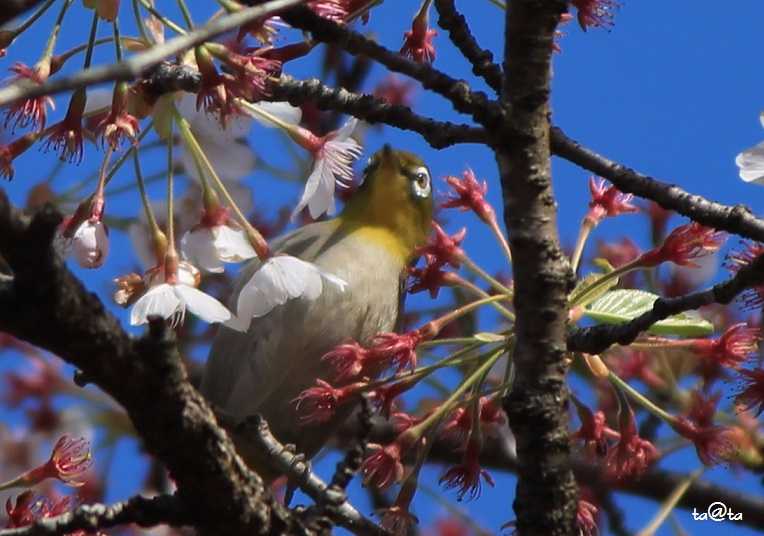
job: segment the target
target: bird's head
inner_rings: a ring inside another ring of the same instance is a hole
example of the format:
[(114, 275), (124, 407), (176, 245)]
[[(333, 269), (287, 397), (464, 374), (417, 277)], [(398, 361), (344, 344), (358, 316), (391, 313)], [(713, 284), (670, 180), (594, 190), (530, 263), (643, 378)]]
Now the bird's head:
[(356, 228), (373, 233), (374, 229), (383, 228), (395, 243), (388, 244), (391, 248), (395, 248), (406, 260), (410, 257), (414, 249), (425, 242), (430, 232), (433, 209), (432, 182), (429, 170), (419, 157), (407, 151), (393, 150), (388, 144), (371, 157), (363, 173), (363, 183), (347, 204), (340, 218), (346, 223)]

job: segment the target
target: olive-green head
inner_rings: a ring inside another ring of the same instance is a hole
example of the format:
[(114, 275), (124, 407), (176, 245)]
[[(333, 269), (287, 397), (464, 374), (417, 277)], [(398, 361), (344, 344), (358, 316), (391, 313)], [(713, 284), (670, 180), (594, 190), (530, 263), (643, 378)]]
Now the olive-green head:
[(425, 242), (430, 231), (433, 209), (432, 182), (429, 170), (421, 158), (407, 151), (392, 149), (388, 144), (370, 158), (363, 174), (363, 183), (348, 203), (340, 217), (346, 223), (358, 226), (383, 227), (389, 229), (400, 243), (389, 245), (403, 251), (408, 258), (415, 248)]

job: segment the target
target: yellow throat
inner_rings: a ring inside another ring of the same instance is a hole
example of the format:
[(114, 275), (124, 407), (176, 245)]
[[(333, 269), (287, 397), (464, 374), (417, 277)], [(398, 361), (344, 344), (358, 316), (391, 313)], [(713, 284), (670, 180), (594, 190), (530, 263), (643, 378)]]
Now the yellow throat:
[(363, 239), (377, 243), (401, 259), (402, 264), (408, 263), (415, 248), (425, 243), (430, 232), (433, 207), (430, 174), (421, 159), (412, 153), (394, 150), (386, 145), (371, 158), (364, 174), (364, 182), (348, 203), (338, 218), (340, 227), (350, 233), (359, 233)]

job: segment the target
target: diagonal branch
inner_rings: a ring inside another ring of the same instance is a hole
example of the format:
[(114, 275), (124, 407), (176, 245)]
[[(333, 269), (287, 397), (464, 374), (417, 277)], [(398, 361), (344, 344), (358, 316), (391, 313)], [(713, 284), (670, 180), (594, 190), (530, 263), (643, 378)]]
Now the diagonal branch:
[(438, 121), (418, 115), (406, 106), (392, 105), (372, 96), (353, 93), (343, 89), (329, 88), (316, 79), (301, 81), (283, 76), (273, 87), (273, 98), (287, 101), (298, 106), (308, 101), (315, 102), (320, 109), (337, 111), (349, 114), (371, 123), (382, 123), (405, 130), (417, 132), (433, 147), (438, 149), (447, 147), (457, 143), (486, 143), (488, 139), (485, 129), (460, 124)]
[(323, 42), (337, 45), (353, 55), (364, 55), (385, 66), (390, 70), (404, 74), (419, 81), (426, 88), (450, 100), (456, 110), (462, 113), (471, 114), (477, 122), (487, 127), (497, 125), (503, 115), (502, 109), (496, 102), (491, 100), (482, 92), (471, 90), (466, 81), (457, 80), (427, 64), (414, 62), (384, 47), (360, 34), (319, 16), (306, 7), (299, 7), (288, 10), (281, 17), (292, 26), (311, 33), (314, 39)]
[(269, 2), (212, 20), (202, 27), (158, 45), (118, 63), (85, 69), (70, 76), (51, 79), (42, 84), (29, 84), (22, 81), (0, 89), (0, 107), (19, 100), (54, 94), (69, 90), (114, 80), (133, 80), (164, 59), (240, 26), (258, 18), (275, 13), (299, 3), (304, 0), (274, 0)]
[(506, 119), (494, 142), (504, 201), (504, 216), (513, 256), (514, 302), (516, 312), (514, 361), (516, 374), (512, 390), (503, 403), (517, 441), (518, 481), (514, 504), (517, 531), (524, 536), (567, 536), (574, 533), (577, 501), (576, 485), (570, 465), (570, 447), (568, 433), (565, 344), (568, 294), (572, 288), (573, 274), (560, 246), (556, 218), (556, 205), (551, 181), (549, 104), (551, 59), (554, 34), (560, 16), (567, 8), (566, 0), (514, 0), (506, 16), (503, 96)]
[(655, 201), (663, 208), (673, 210), (702, 224), (737, 234), (758, 241), (764, 241), (764, 220), (755, 217), (748, 208), (742, 205), (728, 206), (710, 201), (698, 195), (691, 194), (675, 185), (663, 182), (649, 176), (640, 173), (596, 153), (570, 138), (560, 128), (553, 128), (551, 134), (552, 149), (555, 154), (607, 179), (622, 191)]
[[(273, 79), (269, 87), (272, 100), (285, 100), (296, 106), (313, 101), (320, 109), (334, 111), (351, 115), (370, 123), (381, 123), (420, 134), (434, 148), (443, 148), (459, 143), (486, 143), (489, 137), (484, 129), (462, 124), (439, 121), (419, 115), (406, 106), (392, 105), (370, 95), (355, 93), (342, 88), (333, 88), (323, 85), (318, 79), (298, 80), (283, 74), (279, 79)], [(185, 65), (177, 65), (163, 62), (150, 72), (142, 84), (153, 95), (158, 96), (168, 92), (181, 90), (194, 93), (198, 91), (201, 79), (198, 70)]]
[(739, 294), (749, 288), (764, 283), (764, 255), (760, 255), (748, 265), (740, 269), (735, 276), (706, 290), (672, 298), (659, 298), (654, 303), (652, 309), (624, 324), (616, 325), (601, 325), (573, 330), (568, 336), (567, 342), (568, 350), (594, 354), (602, 352), (614, 344), (627, 345), (631, 343), (654, 323), (685, 311), (694, 310), (706, 305), (715, 304), (728, 304)]
[(497, 94), (501, 94), (503, 74), (500, 66), (493, 61), (493, 54), (489, 51), (481, 48), (472, 34), (464, 16), (455, 9), (454, 0), (435, 0), (434, 4), (439, 14), (438, 25), (449, 33), (449, 37), (472, 66), (472, 70), (474, 74), (483, 78), (486, 82)]
[(262, 451), (267, 453), (279, 472), (292, 477), (300, 488), (320, 506), (332, 506), (326, 510), (335, 513), (335, 521), (340, 525), (355, 533), (373, 536), (383, 536), (388, 533), (383, 529), (359, 513), (347, 500), (343, 489), (329, 486), (310, 470), (310, 466), (304, 459), (286, 449), (271, 433), (266, 422), (258, 416), (253, 416), (246, 420), (240, 426), (248, 431), (248, 436), (257, 444)]
[(179, 527), (190, 524), (192, 518), (178, 498), (172, 495), (161, 495), (150, 498), (137, 496), (125, 501), (109, 505), (97, 504), (83, 505), (70, 512), (53, 517), (41, 519), (31, 525), (19, 528), (0, 530), (0, 536), (51, 536), (82, 531), (92, 532), (127, 524), (134, 524), (144, 527), (153, 527), (161, 524)]

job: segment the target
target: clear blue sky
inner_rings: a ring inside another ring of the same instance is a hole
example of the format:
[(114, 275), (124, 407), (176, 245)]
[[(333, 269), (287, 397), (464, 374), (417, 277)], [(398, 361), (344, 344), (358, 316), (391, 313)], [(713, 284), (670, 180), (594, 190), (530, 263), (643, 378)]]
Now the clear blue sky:
[[(757, 214), (763, 211), (764, 189), (739, 181), (733, 157), (741, 150), (764, 139), (757, 115), (764, 106), (761, 71), (756, 46), (760, 39), (764, 3), (753, 0), (730, 2), (663, 2), (644, 0), (624, 0), (612, 31), (592, 30), (583, 34), (574, 22), (563, 28), (562, 52), (554, 60), (553, 121), (576, 139), (614, 159), (692, 191), (725, 203), (747, 203)], [(466, 144), (436, 153), (415, 135), (387, 128), (368, 132), (367, 154), (385, 142), (423, 154), (436, 178), (436, 189), (445, 190), (440, 178), (469, 166), (489, 182), (490, 197), (498, 209), (501, 205), (495, 163), (489, 150)], [(587, 172), (555, 159), (553, 183), (558, 194), (561, 233), (564, 244), (572, 245), (588, 199)], [(514, 517), (510, 507), (515, 479), (495, 473), (498, 486), (467, 506), (471, 516), (491, 532)], [(456, 3), (465, 12), (480, 43), (501, 58), (503, 42), (503, 13), (486, 0)], [(397, 49), (418, 2), (388, 1), (372, 15), (371, 29), (383, 44)], [(113, 232), (112, 253), (103, 269), (95, 273), (76, 270), (108, 302), (111, 277), (136, 267), (124, 233)], [(4, 185), (15, 202), (22, 203), (28, 190), (54, 166), (55, 157), (32, 150), (17, 162), (16, 180)], [(254, 189), (257, 206), (271, 214), (278, 205), (297, 201), (298, 186), (272, 180), (259, 171), (245, 181)], [(449, 229), (468, 224), (467, 251), (493, 271), (502, 270), (501, 259), (488, 233), (468, 217), (451, 217)], [(135, 445), (125, 444), (116, 460), (109, 499), (128, 497), (140, 480)], [(0, 61), (2, 71), (18, 59), (32, 64), (51, 23), (50, 13)], [(595, 239), (627, 236), (644, 245), (647, 239), (645, 220), (635, 215), (598, 228)], [(473, 80), (469, 69), (442, 32), (436, 39), (438, 55), (435, 65), (454, 76)], [(250, 138), (256, 150), (274, 163), (289, 162), (282, 139), (258, 129)], [(415, 96), (415, 108), (422, 114), (448, 120), (467, 121), (453, 111), (446, 100), (419, 92)], [(756, 532), (727, 523), (695, 522), (682, 510), (677, 516), (687, 533), (703, 536), (723, 530), (744, 536)], [(85, 40), (89, 21), (77, 2), (65, 25), (59, 50)], [(762, 489), (757, 479), (723, 469), (713, 469), (704, 477), (760, 496)], [(640, 529), (657, 509), (654, 503), (626, 497), (622, 502), (629, 529)], [(59, 192), (91, 171), (97, 160), (90, 151), (81, 167), (68, 166), (54, 184)], [(130, 194), (107, 200), (110, 212), (121, 215), (137, 214), (138, 196)], [(445, 511), (422, 492), (416, 503), (416, 513), (425, 524)], [(675, 469), (691, 470), (698, 465), (695, 457), (686, 450), (663, 463)], [(286, 69), (294, 76), (316, 76), (316, 59), (319, 53)], [(108, 61), (112, 52), (107, 45), (96, 54), (96, 61)], [(53, 120), (65, 112), (66, 100), (57, 99), (58, 110)], [(380, 80), (386, 73), (376, 67), (370, 81)], [(2, 359), (0, 370), (18, 364), (12, 359)], [(328, 474), (334, 463), (319, 464), (319, 470)], [(132, 176), (124, 171), (117, 183), (126, 184)], [(147, 155), (148, 167), (162, 165)], [(673, 534), (666, 526), (658, 534)], [(151, 189), (160, 198), (162, 187)]]

